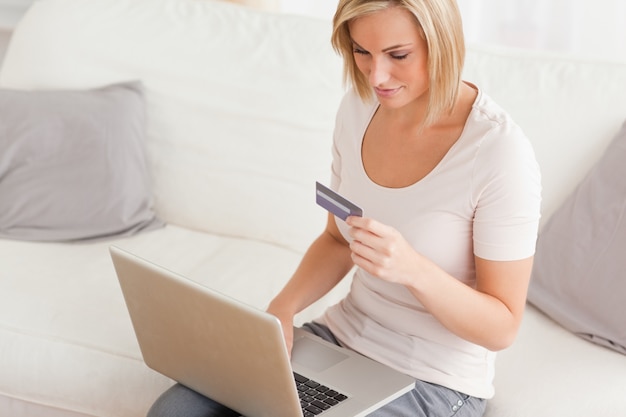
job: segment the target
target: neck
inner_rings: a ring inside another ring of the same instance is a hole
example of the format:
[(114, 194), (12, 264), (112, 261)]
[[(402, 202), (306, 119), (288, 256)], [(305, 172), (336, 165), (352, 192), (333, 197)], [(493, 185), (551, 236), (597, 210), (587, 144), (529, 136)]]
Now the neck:
[(401, 107), (391, 107), (381, 105), (378, 110), (381, 116), (391, 124), (396, 127), (409, 131), (418, 131), (423, 129), (427, 111), (428, 101), (427, 97), (423, 96)]

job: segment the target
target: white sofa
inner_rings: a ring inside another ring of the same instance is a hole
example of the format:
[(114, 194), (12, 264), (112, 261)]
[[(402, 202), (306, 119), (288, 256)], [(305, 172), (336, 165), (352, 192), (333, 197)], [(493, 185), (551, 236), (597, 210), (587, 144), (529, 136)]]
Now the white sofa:
[[(145, 145), (155, 213), (167, 226), (136, 234), (81, 242), (35, 242), (0, 238), (0, 417), (139, 417), (172, 381), (144, 366), (107, 250), (113, 243), (262, 309), (289, 278), (308, 243), (321, 231), (326, 214), (314, 204), (314, 181), (327, 182), (334, 112), (343, 93), (340, 61), (329, 46), (330, 22), (302, 17), (271, 14), (225, 3), (200, 0), (43, 0), (35, 3), (16, 28), (0, 73), (0, 87), (25, 90), (87, 89), (129, 80), (141, 80), (145, 89), (147, 123)], [(464, 77), (481, 87), (511, 113), (533, 142), (544, 175), (543, 221), (549, 217), (593, 165), (626, 117), (626, 63), (601, 63), (513, 50), (496, 50), (470, 46)], [(488, 403), (487, 417), (626, 416), (626, 356), (580, 339), (529, 305), (518, 339), (512, 347), (498, 354), (495, 397)], [(312, 319), (344, 293), (349, 279), (298, 317), (299, 322)]]

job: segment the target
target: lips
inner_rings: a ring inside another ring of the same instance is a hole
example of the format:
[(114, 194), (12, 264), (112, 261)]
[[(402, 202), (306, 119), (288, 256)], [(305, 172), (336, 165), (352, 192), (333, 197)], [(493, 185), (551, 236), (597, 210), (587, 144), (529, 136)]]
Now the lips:
[(384, 88), (374, 87), (374, 90), (377, 96), (383, 98), (389, 98), (393, 96), (399, 91), (400, 91), (401, 87), (395, 88)]

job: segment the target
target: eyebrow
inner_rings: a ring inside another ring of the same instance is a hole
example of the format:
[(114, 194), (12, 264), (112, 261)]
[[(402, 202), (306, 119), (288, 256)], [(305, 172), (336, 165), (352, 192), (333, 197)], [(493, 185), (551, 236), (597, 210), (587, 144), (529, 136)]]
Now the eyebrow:
[(408, 43), (406, 44), (399, 44), (385, 48), (382, 52), (386, 52), (397, 49), (405, 47), (412, 45)]
[[(405, 43), (407, 44), (399, 44), (388, 47), (383, 49), (382, 52), (384, 53), (400, 48), (406, 47), (412, 45), (409, 43)], [(365, 48), (361, 47), (356, 41), (352, 40), (352, 43), (357, 47), (361, 49), (365, 50)]]

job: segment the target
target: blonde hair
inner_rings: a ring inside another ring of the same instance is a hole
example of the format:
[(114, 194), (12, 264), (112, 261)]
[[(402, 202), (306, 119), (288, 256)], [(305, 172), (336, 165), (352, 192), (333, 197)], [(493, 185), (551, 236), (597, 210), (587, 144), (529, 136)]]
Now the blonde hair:
[(365, 15), (375, 13), (391, 7), (401, 7), (409, 11), (415, 18), (423, 37), (426, 41), (428, 50), (429, 98), (424, 125), (431, 125), (445, 113), (451, 112), (457, 100), (460, 86), (465, 56), (465, 48), (461, 16), (455, 0), (340, 0), (333, 19), (332, 46), (342, 56), (344, 63), (344, 82), (353, 86), (362, 99), (367, 100), (373, 98), (373, 92), (365, 75), (360, 72), (354, 59), (352, 39), (349, 30), (349, 22)]

